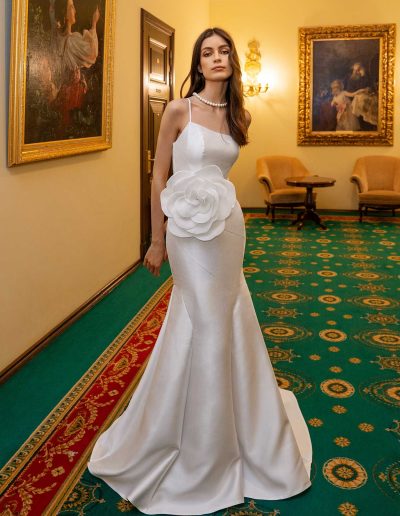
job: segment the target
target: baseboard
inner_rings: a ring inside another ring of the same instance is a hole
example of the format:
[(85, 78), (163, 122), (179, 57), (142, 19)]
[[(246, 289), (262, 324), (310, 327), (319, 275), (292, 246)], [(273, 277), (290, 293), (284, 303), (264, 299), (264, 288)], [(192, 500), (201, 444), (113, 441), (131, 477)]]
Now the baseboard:
[(135, 271), (142, 261), (138, 260), (106, 285), (84, 303), (40, 339), (27, 350), (4, 369), (0, 373), (0, 384), (5, 382), (18, 370), (22, 367), (33, 357), (42, 350), (77, 320), (81, 317), (113, 290), (117, 286), (129, 275)]
[[(351, 213), (358, 212), (358, 208), (350, 209), (329, 208), (319, 208), (318, 206), (317, 211), (320, 212), (332, 212), (332, 211), (336, 212), (340, 212), (347, 213), (345, 212)], [(265, 212), (265, 206), (260, 207), (256, 207), (246, 206), (247, 207), (242, 206), (243, 211), (250, 210), (258, 210), (261, 212)], [(290, 208), (279, 208), (288, 210)], [(293, 208), (296, 209), (300, 209), (297, 207)]]

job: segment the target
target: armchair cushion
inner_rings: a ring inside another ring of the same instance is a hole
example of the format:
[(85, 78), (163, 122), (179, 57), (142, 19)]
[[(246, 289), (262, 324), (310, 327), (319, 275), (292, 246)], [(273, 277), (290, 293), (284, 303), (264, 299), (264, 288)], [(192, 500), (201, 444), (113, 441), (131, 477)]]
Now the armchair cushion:
[(305, 188), (283, 188), (281, 189), (277, 189), (272, 192), (269, 197), (269, 202), (272, 204), (277, 204), (304, 203), (305, 200), (306, 190)]
[(389, 205), (387, 206), (396, 205), (400, 205), (400, 192), (396, 192), (388, 190), (370, 190), (367, 192), (359, 194), (359, 200), (361, 204), (378, 205)]

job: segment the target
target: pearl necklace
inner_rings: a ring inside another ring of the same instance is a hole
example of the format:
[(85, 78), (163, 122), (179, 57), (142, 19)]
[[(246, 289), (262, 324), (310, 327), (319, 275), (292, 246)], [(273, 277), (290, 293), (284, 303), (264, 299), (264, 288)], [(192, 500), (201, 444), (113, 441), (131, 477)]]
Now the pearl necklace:
[(194, 96), (204, 103), (214, 107), (218, 107), (222, 108), (227, 106), (227, 102), (220, 103), (211, 101), (199, 95), (198, 93), (194, 92), (193, 91), (193, 96)]

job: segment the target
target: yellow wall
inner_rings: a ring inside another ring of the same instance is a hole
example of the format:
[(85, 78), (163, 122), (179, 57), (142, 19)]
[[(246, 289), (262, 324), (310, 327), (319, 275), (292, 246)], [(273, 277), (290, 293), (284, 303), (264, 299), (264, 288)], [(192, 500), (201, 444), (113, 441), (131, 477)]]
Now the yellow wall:
[[(380, 2), (373, 0), (357, 0), (328, 3), (317, 0), (282, 0), (278, 2), (271, 0), (253, 0), (249, 2), (234, 0), (211, 0), (211, 25), (223, 27), (231, 33), (236, 43), (243, 65), (248, 41), (253, 38), (259, 39), (263, 68), (272, 75), (271, 88), (263, 98), (248, 98), (246, 105), (253, 117), (250, 134), (251, 144), (242, 150), (241, 155), (230, 176), (236, 187), (241, 206), (263, 206), (261, 188), (255, 180), (255, 162), (257, 157), (268, 154), (281, 154), (297, 156), (315, 174), (337, 178), (335, 188), (318, 189), (318, 206), (325, 208), (351, 209), (357, 206), (354, 186), (349, 181), (354, 162), (360, 156), (373, 154), (400, 155), (400, 143), (397, 132), (400, 105), (398, 91), (395, 100), (395, 145), (391, 147), (298, 147), (296, 143), (297, 127), (298, 63), (298, 27), (326, 25), (392, 23), (400, 22), (400, 3), (396, 0), (387, 0)], [(399, 85), (399, 51), (397, 53), (395, 76)]]
[[(7, 106), (4, 99), (0, 104), (0, 139), (3, 150), (0, 167), (0, 371), (95, 293), (139, 258), (140, 232), (139, 124), (140, 6), (176, 28), (176, 95), (189, 67), (192, 44), (196, 36), (208, 25), (220, 25), (232, 32), (242, 59), (250, 37), (259, 38), (265, 66), (276, 78), (265, 98), (248, 99), (247, 105), (253, 116), (250, 145), (242, 150), (240, 159), (231, 174), (242, 206), (263, 206), (261, 192), (255, 178), (255, 160), (259, 155), (280, 153), (298, 156), (312, 172), (337, 177), (337, 187), (319, 191), (318, 205), (322, 207), (351, 208), (355, 206), (354, 190), (348, 179), (355, 159), (362, 154), (398, 154), (399, 143), (392, 148), (300, 147), (296, 146), (298, 65), (297, 56), (297, 30), (299, 26), (334, 24), (396, 22), (400, 14), (400, 4), (396, 1), (355, 0), (327, 5), (319, 0), (289, 1), (254, 0), (250, 3), (234, 0), (117, 0), (116, 32), (113, 148), (108, 151), (26, 165), (9, 169), (6, 165), (6, 140)], [(8, 70), (7, 62), (11, 0), (5, 0), (0, 6), (0, 33), (6, 36), (0, 40), (0, 70)], [(6, 73), (0, 84), (0, 98), (6, 99), (8, 77)], [(396, 101), (396, 121), (399, 115)]]
[[(186, 74), (194, 38), (209, 24), (209, 0), (195, 0), (188, 10), (188, 2), (184, 0), (165, 1), (161, 0), (117, 0), (116, 25), (113, 148), (103, 152), (7, 168), (5, 155), (7, 114), (6, 97), (8, 74), (4, 73), (0, 86), (0, 140), (2, 150), (0, 167), (0, 371), (105, 285), (139, 259), (140, 219), (139, 133), (140, 129), (140, 7), (144, 8), (176, 29), (176, 84), (178, 88)], [(0, 7), (0, 32), (3, 36), (0, 40), (0, 70), (7, 70), (11, 11), (11, 0), (4, 0)]]

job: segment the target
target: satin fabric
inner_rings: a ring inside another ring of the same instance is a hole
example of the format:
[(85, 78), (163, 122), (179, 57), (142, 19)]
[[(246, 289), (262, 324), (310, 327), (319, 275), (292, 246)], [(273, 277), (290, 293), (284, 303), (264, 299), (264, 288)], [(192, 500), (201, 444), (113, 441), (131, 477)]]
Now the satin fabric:
[[(247, 285), (242, 270), (245, 245), (245, 225), (240, 205), (237, 200), (222, 233), (213, 239), (202, 241), (194, 237), (184, 238), (173, 235), (167, 228), (166, 242), (174, 283), (167, 313), (148, 364), (126, 410), (97, 441), (88, 466), (91, 473), (101, 478), (123, 497), (147, 514), (198, 515), (215, 511), (243, 502), (245, 497), (270, 500), (288, 498), (309, 488), (312, 447), (309, 432), (294, 394), (278, 387)], [(238, 154), (238, 147), (232, 138), (190, 122), (174, 145), (174, 172), (181, 166), (199, 167), (214, 163), (220, 167), (225, 177)]]

